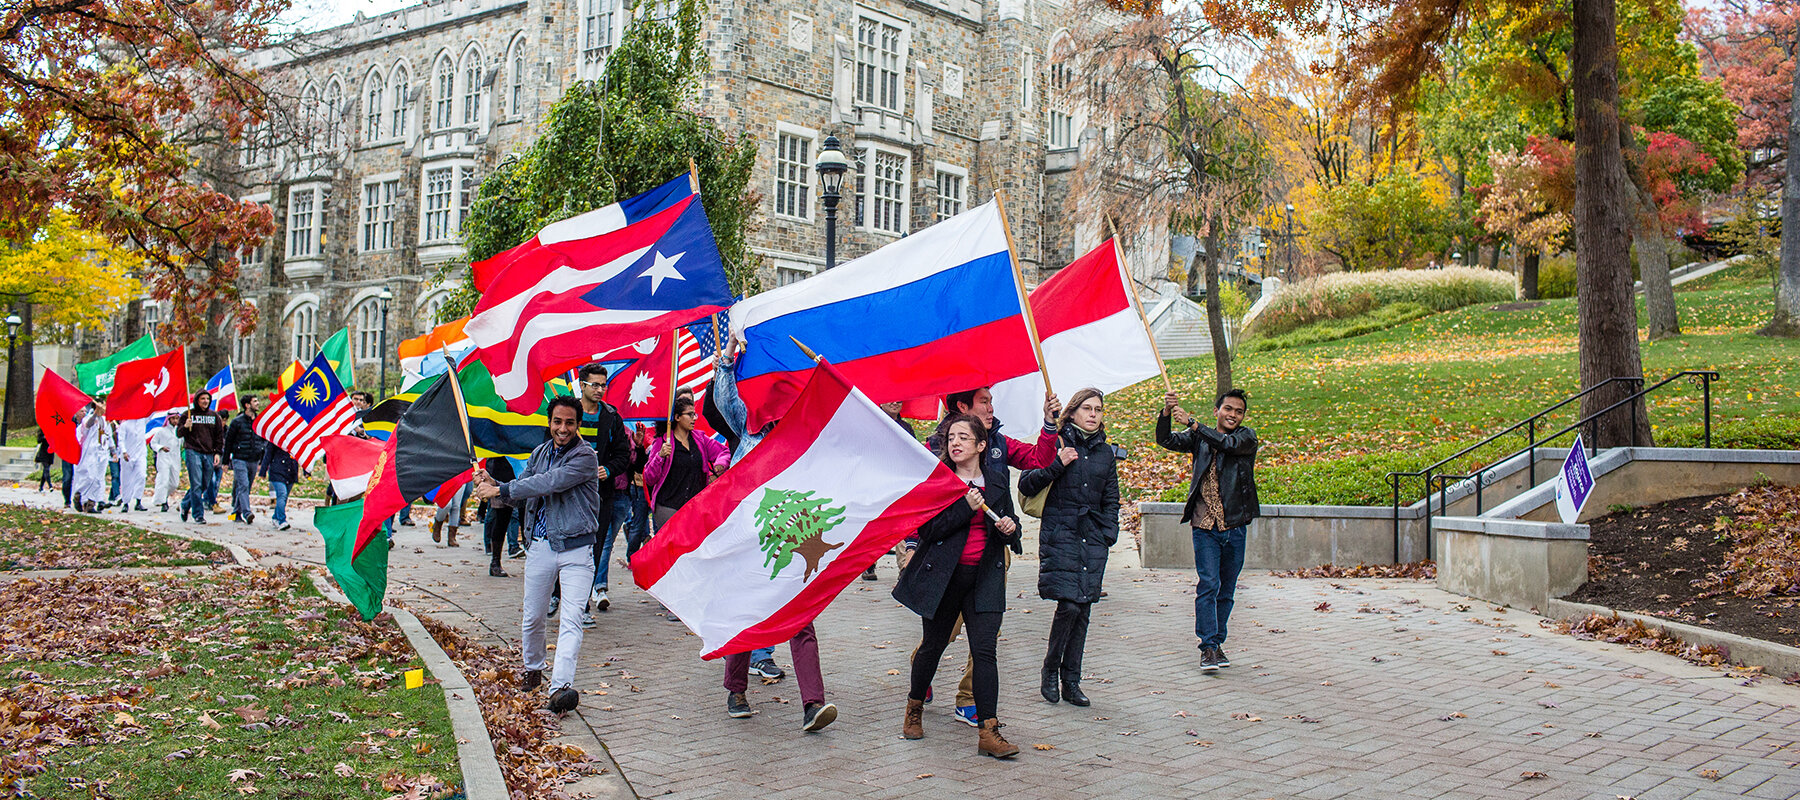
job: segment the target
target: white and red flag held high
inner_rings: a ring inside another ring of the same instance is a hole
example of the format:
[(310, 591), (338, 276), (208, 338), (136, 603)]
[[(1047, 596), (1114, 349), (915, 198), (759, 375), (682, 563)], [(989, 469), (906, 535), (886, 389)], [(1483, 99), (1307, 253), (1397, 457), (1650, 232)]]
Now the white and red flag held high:
[(323, 451), (321, 444), (322, 437), (349, 432), (356, 423), (354, 408), (327, 358), (321, 353), (299, 374), (293, 383), (271, 398), (269, 406), (254, 422), (253, 430), (271, 444), (285, 451), (295, 458), (303, 469), (310, 469)]
[(702, 639), (707, 659), (786, 641), (817, 616), (845, 587), (898, 542), (966, 493), (968, 487), (832, 367), (821, 361), (780, 424), (753, 451), (682, 508), (631, 560), (634, 580), (679, 617)]
[(335, 495), (342, 501), (357, 498), (366, 492), (376, 466), (385, 448), (383, 442), (349, 435), (335, 434), (321, 438), (321, 446), (326, 458), (325, 468)]
[[(1056, 274), (1029, 294), (1029, 302), (1041, 340), (1042, 356), (1055, 392), (1064, 402), (1083, 386), (1109, 393), (1162, 373), (1162, 366), (1113, 240), (1109, 239)], [(991, 386), (996, 417), (1013, 431), (1032, 430), (1042, 424), (1045, 385), (1042, 372), (1032, 372)]]
[(121, 363), (116, 369), (106, 411), (106, 419), (113, 421), (144, 419), (173, 410), (186, 408), (189, 404), (188, 379), (183, 348), (178, 348), (162, 355)]
[(493, 379), (495, 390), (513, 412), (530, 413), (539, 409), (545, 379), (593, 359), (593, 355), (661, 334), (728, 307), (732, 298), (720, 255), (698, 195), (690, 195), (639, 222), (607, 232), (552, 242), (540, 231), (536, 252), (518, 255), (489, 284), (464, 330)]

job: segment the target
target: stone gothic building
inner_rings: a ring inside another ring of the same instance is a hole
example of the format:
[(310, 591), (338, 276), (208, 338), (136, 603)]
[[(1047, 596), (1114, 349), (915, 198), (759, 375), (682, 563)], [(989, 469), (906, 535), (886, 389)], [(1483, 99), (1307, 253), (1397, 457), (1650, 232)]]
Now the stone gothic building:
[[(297, 45), (253, 54), (253, 64), (294, 99), (297, 137), (281, 142), (255, 135), (236, 155), (248, 199), (269, 204), (278, 226), (266, 246), (246, 255), (242, 288), (261, 318), (254, 333), (215, 345), (243, 376), (272, 373), (293, 358), (310, 358), (322, 340), (347, 325), (359, 373), (373, 377), (381, 362), (384, 324), (389, 347), (428, 328), (447, 291), (439, 267), (462, 253), (457, 234), (480, 180), (504, 155), (527, 147), (547, 109), (576, 79), (597, 77), (632, 12), (629, 0), (429, 0), (421, 4), (318, 32)], [(852, 162), (839, 215), (839, 260), (854, 258), (1003, 192), (1017, 252), (1029, 281), (1100, 241), (1098, 221), (1073, 219), (1063, 206), (1084, 123), (1061, 93), (1073, 73), (1050, 58), (1066, 41), (1062, 0), (830, 0), (823, 2), (712, 0), (705, 32), (713, 71), (702, 83), (703, 112), (758, 143), (755, 184), (763, 195), (762, 218), (751, 245), (765, 260), (764, 287), (801, 280), (823, 267), (824, 223), (813, 166), (825, 135), (839, 135)], [(1167, 262), (1166, 249), (1135, 256), (1145, 277)]]

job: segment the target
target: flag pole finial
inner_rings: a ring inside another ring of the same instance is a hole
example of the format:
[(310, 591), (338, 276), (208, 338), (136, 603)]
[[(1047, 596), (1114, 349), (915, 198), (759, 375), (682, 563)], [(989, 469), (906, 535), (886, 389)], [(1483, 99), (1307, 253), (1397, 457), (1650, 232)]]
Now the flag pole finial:
[(816, 362), (820, 361), (821, 357), (817, 353), (794, 337), (790, 335), (790, 340), (805, 353), (806, 356)]

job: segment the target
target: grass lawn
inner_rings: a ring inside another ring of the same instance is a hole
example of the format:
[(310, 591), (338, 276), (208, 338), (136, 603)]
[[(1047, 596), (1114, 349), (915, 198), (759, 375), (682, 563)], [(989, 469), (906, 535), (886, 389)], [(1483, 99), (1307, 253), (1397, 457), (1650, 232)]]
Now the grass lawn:
[(0, 504), (0, 570), (17, 570), (140, 567), (169, 567), (232, 563), (229, 551), (218, 544), (156, 533), (94, 516), (14, 504)]
[[(1575, 300), (1565, 298), (1522, 310), (1500, 311), (1484, 304), (1432, 315), (1352, 338), (1242, 354), (1234, 360), (1234, 382), (1252, 395), (1248, 423), (1264, 442), (1259, 461), (1259, 490), (1264, 503), (1387, 504), (1392, 496), (1384, 475), (1389, 470), (1416, 470), (1579, 391)], [(1716, 369), (1722, 376), (1713, 386), (1715, 446), (1800, 440), (1800, 343), (1754, 335), (1771, 311), (1771, 284), (1761, 276), (1733, 277), (1728, 270), (1677, 296), (1684, 336), (1641, 344), (1646, 374), (1652, 380), (1685, 369)], [(1126, 499), (1152, 499), (1177, 486), (1185, 492), (1186, 460), (1154, 446), (1154, 422), (1163, 387), (1153, 379), (1114, 394), (1108, 412), (1112, 437), (1132, 450), (1122, 474)], [(1661, 442), (1697, 441), (1702, 396), (1697, 383), (1683, 382), (1664, 387), (1650, 402), (1651, 421)], [(1211, 356), (1169, 361), (1169, 377), (1188, 409), (1209, 415), (1215, 380)], [(1521, 434), (1473, 456), (1490, 462), (1525, 444)], [(1557, 428), (1576, 419), (1573, 405), (1555, 419)]]
[(447, 797), (461, 781), (453, 735), (441, 689), (433, 682), (418, 690), (403, 689), (403, 671), (422, 666), (401, 631), (386, 617), (366, 625), (320, 595), (297, 568), (281, 568), (147, 576), (79, 575), (53, 580), (19, 580), (0, 587), (0, 668), (8, 677), (0, 703), (0, 784), (44, 797), (213, 798), (260, 794), (285, 798), (383, 798), (420, 787), (417, 797)]

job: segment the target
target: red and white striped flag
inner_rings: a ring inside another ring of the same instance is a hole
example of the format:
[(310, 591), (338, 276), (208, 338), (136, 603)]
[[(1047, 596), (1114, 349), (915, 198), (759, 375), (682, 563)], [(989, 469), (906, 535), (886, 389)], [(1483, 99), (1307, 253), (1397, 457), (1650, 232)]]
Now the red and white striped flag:
[(846, 586), (899, 541), (966, 493), (968, 487), (827, 363), (820, 362), (780, 424), (752, 452), (682, 508), (631, 560), (634, 580), (701, 636), (708, 659), (785, 641), (813, 620)]
[(355, 499), (365, 493), (376, 466), (384, 450), (383, 442), (349, 435), (334, 434), (321, 438), (321, 446), (326, 457), (326, 472), (335, 494), (341, 500)]
[(270, 407), (255, 420), (253, 429), (270, 443), (292, 455), (304, 469), (310, 469), (322, 452), (321, 440), (324, 436), (346, 433), (356, 424), (354, 408), (325, 355), (321, 354), (286, 389), (270, 397)]

